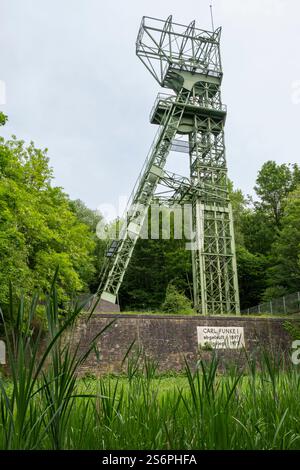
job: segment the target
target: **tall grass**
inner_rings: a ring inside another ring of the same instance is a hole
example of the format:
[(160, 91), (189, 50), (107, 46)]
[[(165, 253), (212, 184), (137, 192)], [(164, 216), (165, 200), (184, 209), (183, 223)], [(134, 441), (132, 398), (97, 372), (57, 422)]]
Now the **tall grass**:
[[(78, 401), (76, 411), (72, 414), (69, 428), (75, 448), (100, 449), (300, 449), (300, 416), (299, 393), (300, 381), (297, 372), (292, 369), (277, 373), (276, 381), (262, 358), (259, 371), (255, 371), (255, 376), (233, 369), (226, 375), (217, 373), (218, 360), (214, 358), (209, 364), (199, 363), (197, 370), (193, 372), (187, 363), (185, 374), (181, 377), (168, 378), (156, 376), (150, 378), (136, 370), (135, 376), (111, 377), (81, 381), (81, 388), (87, 393), (98, 395), (102, 397), (91, 401), (87, 410), (83, 401)], [(86, 422), (84, 440), (77, 441), (83, 418)]]
[(93, 341), (84, 355), (64, 341), (64, 332), (71, 327), (80, 312), (77, 306), (63, 322), (59, 321), (56, 295), (54, 285), (45, 306), (49, 335), (41, 354), (42, 332), (31, 330), (38, 300), (36, 295), (28, 308), (22, 298), (16, 310), (11, 306), (10, 316), (14, 321), (14, 329), (9, 328), (10, 321), (4, 321), (10, 375), (8, 379), (0, 378), (0, 448), (5, 449), (219, 449), (300, 449), (300, 377), (296, 367), (282, 364), (281, 358), (262, 352), (259, 365), (249, 359), (244, 370), (232, 366), (227, 373), (219, 373), (218, 360), (215, 355), (209, 362), (200, 361), (193, 369), (186, 361), (185, 372), (181, 376), (165, 377), (158, 375), (158, 365), (132, 344), (124, 360), (125, 374), (118, 377), (110, 376), (95, 378), (76, 378), (78, 369), (93, 348)]
[(63, 335), (67, 329), (73, 326), (84, 305), (76, 305), (63, 321), (59, 319), (59, 310), (55, 284), (57, 275), (57, 271), (50, 292), (46, 300), (45, 307), (45, 314), (47, 326), (47, 335), (44, 339), (42, 327), (34, 327), (39, 297), (35, 294), (29, 306), (22, 296), (16, 309), (11, 289), (8, 318), (4, 316), (0, 309), (7, 351), (7, 360), (9, 367), (9, 381), (0, 376), (0, 449), (35, 449), (44, 447), (63, 450), (74, 402), (77, 398), (90, 399), (87, 395), (77, 394), (78, 385), (77, 376), (78, 369), (94, 347), (94, 342), (111, 323), (101, 331), (97, 333), (84, 354), (80, 354), (78, 348), (65, 341)]

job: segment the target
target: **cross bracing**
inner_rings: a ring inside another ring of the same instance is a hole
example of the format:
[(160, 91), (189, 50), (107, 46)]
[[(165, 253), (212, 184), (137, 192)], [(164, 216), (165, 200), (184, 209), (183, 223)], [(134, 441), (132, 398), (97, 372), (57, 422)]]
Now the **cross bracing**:
[[(194, 20), (188, 27), (173, 22), (171, 16), (165, 21), (143, 17), (136, 45), (137, 55), (161, 86), (171, 89), (172, 93), (158, 95), (150, 115), (150, 122), (159, 126), (157, 134), (128, 203), (119, 239), (111, 242), (108, 248), (106, 261), (102, 271), (98, 294), (104, 300), (114, 302), (131, 258), (137, 240), (141, 234), (150, 205), (162, 202), (166, 206), (189, 204), (191, 208), (191, 225), (194, 236), (189, 245), (192, 256), (194, 304), (199, 313), (208, 314), (239, 313), (239, 299), (232, 211), (229, 199), (224, 133), (227, 110), (221, 99), (222, 69), (220, 51), (220, 28), (213, 32), (197, 29)], [(189, 154), (190, 177), (184, 177), (164, 169), (170, 150)]]

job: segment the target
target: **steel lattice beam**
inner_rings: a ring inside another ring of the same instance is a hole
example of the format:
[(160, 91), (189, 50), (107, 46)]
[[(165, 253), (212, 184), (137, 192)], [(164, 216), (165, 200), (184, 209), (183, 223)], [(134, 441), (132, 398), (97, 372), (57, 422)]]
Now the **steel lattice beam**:
[[(194, 298), (195, 307), (200, 313), (207, 314), (240, 313), (232, 209), (229, 201), (224, 136), (224, 128), (227, 111), (221, 100), (222, 69), (220, 51), (220, 28), (213, 32), (196, 29), (194, 20), (188, 27), (173, 22), (171, 16), (165, 21), (144, 17), (139, 32), (136, 45), (136, 53), (160, 85), (173, 90), (173, 95), (159, 94), (151, 113), (150, 121), (161, 126), (129, 202), (125, 221), (120, 239), (112, 242), (108, 251), (107, 263), (104, 265), (98, 292), (102, 299), (114, 302), (144, 223), (151, 202), (160, 200), (168, 204), (177, 204), (190, 203), (192, 207), (192, 227), (195, 237), (192, 243), (192, 255)], [(182, 177), (163, 170), (170, 150), (188, 153), (190, 161), (190, 178)], [(166, 190), (159, 192), (158, 186), (165, 186)], [(182, 141), (182, 136), (188, 136), (188, 141)]]

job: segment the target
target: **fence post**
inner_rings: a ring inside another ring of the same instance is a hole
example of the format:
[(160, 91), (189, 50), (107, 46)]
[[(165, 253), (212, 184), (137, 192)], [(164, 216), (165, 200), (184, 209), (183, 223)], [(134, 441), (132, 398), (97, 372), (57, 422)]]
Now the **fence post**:
[(4, 341), (2, 340), (0, 340), (0, 363), (1, 365), (5, 365), (6, 363), (6, 346)]
[(270, 313), (273, 314), (273, 307), (271, 299), (270, 302)]
[(284, 313), (286, 314), (287, 313), (286, 308), (286, 300), (284, 295), (283, 299), (283, 303)]

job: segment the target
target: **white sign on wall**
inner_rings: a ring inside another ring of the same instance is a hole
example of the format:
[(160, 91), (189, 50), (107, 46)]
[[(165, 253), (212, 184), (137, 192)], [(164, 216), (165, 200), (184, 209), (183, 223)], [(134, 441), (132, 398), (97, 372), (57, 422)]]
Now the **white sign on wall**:
[(4, 341), (0, 340), (0, 364), (6, 364), (6, 349)]
[(240, 349), (245, 347), (244, 331), (244, 327), (224, 327), (206, 326), (201, 327), (197, 327), (198, 345), (202, 347), (210, 347), (213, 349)]

